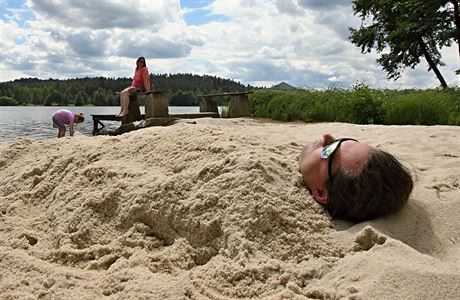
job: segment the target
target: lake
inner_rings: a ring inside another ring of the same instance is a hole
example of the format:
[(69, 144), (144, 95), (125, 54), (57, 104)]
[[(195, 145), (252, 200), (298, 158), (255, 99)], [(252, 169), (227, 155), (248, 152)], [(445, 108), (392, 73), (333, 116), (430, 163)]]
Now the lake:
[[(67, 107), (31, 106), (0, 106), (0, 147), (4, 146), (17, 137), (30, 138), (41, 141), (45, 139), (57, 137), (58, 130), (52, 127), (52, 114), (59, 109), (63, 108), (73, 112), (83, 112), (85, 115), (85, 121), (75, 127), (77, 132), (87, 135), (92, 135), (93, 125), (91, 114), (116, 114), (120, 111), (120, 106), (89, 107), (91, 106), (77, 107), (75, 106)], [(199, 113), (199, 106), (169, 106), (169, 114)], [(120, 126), (120, 122), (103, 121), (108, 128), (114, 129)], [(144, 107), (140, 107), (142, 114), (145, 111)], [(65, 134), (68, 135), (68, 129)]]

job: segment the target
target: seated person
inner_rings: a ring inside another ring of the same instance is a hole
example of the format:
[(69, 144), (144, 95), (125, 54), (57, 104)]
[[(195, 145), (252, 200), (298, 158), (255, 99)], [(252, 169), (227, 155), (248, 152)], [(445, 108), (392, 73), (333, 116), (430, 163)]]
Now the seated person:
[(146, 66), (146, 62), (144, 57), (139, 57), (136, 62), (136, 67), (135, 71), (131, 85), (123, 90), (120, 94), (120, 98), (121, 108), (120, 112), (115, 116), (119, 117), (123, 117), (128, 114), (129, 100), (129, 96), (134, 94), (139, 91), (150, 91), (150, 80), (148, 68)]
[(407, 201), (413, 187), (413, 180), (408, 170), (393, 156), (386, 152), (349, 138), (336, 139), (327, 133), (320, 139), (304, 147), (299, 157), (299, 170), (302, 175), (304, 184), (317, 202), (325, 206), (333, 218), (346, 219), (356, 221), (364, 221), (395, 212), (401, 209)]

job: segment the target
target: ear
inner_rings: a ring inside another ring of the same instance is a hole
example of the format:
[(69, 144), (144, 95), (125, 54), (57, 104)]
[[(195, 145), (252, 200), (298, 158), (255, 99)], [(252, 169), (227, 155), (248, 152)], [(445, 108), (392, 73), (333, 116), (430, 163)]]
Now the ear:
[(328, 203), (328, 199), (329, 197), (327, 189), (316, 189), (312, 191), (313, 198), (319, 203), (325, 205)]
[(325, 146), (331, 144), (335, 139), (335, 137), (330, 134), (327, 134), (323, 135), (323, 146)]

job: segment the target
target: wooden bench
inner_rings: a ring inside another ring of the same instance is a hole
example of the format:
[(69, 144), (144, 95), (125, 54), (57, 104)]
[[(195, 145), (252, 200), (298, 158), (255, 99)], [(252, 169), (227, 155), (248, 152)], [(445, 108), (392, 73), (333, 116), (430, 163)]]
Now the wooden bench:
[[(92, 134), (93, 136), (102, 134), (101, 133), (101, 131), (105, 126), (106, 125), (100, 121), (121, 121), (123, 125), (123, 118), (119, 117), (118, 117), (115, 115), (101, 115), (91, 114), (93, 121), (93, 129)], [(143, 117), (144, 117), (144, 115), (140, 115)], [(100, 128), (99, 126), (100, 124)]]
[[(114, 135), (120, 134), (144, 127), (145, 126), (162, 126), (169, 125), (178, 119), (191, 118), (201, 118), (206, 117), (219, 118), (220, 116), (218, 112), (207, 112), (178, 114), (169, 115), (169, 102), (168, 93), (163, 91), (150, 91), (148, 92), (139, 92), (135, 95), (131, 95), (128, 108), (128, 114), (123, 117), (118, 117), (115, 115), (100, 115), (92, 114), (93, 124), (93, 129), (92, 134), (95, 135), (105, 134)], [(101, 131), (105, 126), (102, 121), (121, 121), (122, 125), (117, 130), (109, 132), (105, 132)], [(141, 114), (137, 97), (145, 97), (145, 114)], [(132, 122), (145, 120), (144, 124), (137, 124), (135, 126)]]
[(202, 99), (200, 103), (200, 112), (213, 112), (218, 113), (218, 107), (216, 97), (226, 96), (230, 96), (229, 107), (229, 117), (250, 117), (250, 110), (248, 96), (253, 91), (246, 91), (244, 92), (230, 92), (214, 94), (201, 95)]
[[(123, 117), (118, 117), (115, 115), (100, 115), (92, 114), (93, 124), (93, 128), (92, 135), (99, 135), (105, 126), (101, 121), (121, 121), (122, 126), (137, 121), (143, 120), (147, 118), (164, 117), (169, 117), (167, 92), (159, 91), (149, 91), (147, 92), (137, 92), (136, 94), (130, 95), (128, 110), (128, 114)], [(138, 97), (146, 97), (145, 102), (145, 114), (141, 114), (138, 99)]]

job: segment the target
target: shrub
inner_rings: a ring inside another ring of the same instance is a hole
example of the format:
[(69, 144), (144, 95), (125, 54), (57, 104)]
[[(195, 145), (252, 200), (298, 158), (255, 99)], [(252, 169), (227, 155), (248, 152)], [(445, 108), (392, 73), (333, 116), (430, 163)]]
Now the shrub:
[(393, 93), (393, 94), (386, 104), (385, 124), (390, 124), (403, 125), (407, 124), (424, 125), (449, 124), (449, 117), (451, 113), (448, 103), (450, 99), (446, 99), (441, 91), (421, 91), (413, 90), (402, 93)]
[(229, 118), (229, 107), (227, 106), (222, 106), (221, 109), (221, 115), (220, 113), (221, 118)]
[(16, 106), (17, 104), (16, 100), (10, 97), (4, 96), (0, 96), (0, 106)]
[(349, 99), (350, 103), (350, 123), (367, 124), (380, 124), (383, 122), (384, 116), (383, 104), (378, 100), (374, 98), (370, 91), (369, 87), (362, 83), (357, 83), (354, 87)]
[(460, 125), (460, 89), (430, 90), (372, 90), (367, 86), (358, 82), (351, 90), (332, 88), (324, 91), (299, 89), (293, 90), (259, 90), (250, 95), (249, 99), (251, 112), (253, 116), (285, 121), (301, 120), (308, 122), (345, 122), (363, 124), (409, 124), (430, 125), (439, 124)]

